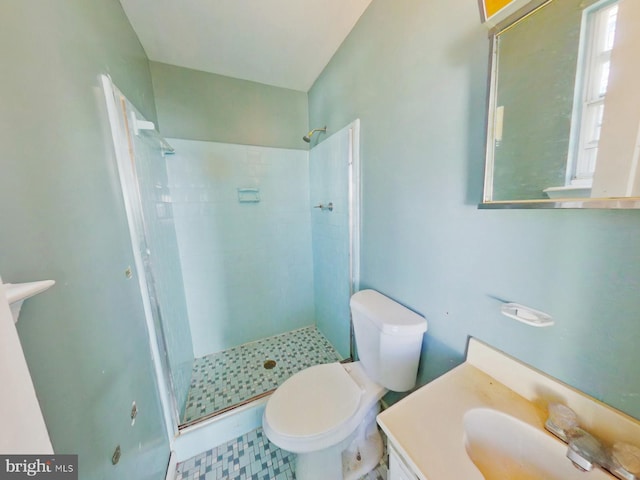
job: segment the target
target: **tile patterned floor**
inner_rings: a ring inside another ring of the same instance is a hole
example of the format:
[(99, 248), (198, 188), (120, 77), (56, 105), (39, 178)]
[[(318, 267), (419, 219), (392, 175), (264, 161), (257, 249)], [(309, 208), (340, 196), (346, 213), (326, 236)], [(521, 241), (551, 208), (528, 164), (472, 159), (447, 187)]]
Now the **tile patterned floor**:
[[(291, 480), (296, 478), (293, 468), (295, 455), (280, 449), (268, 441), (261, 427), (236, 439), (205, 452), (177, 465), (176, 480)], [(374, 471), (360, 478), (362, 480), (387, 480), (387, 474), (386, 457)]]
[[(292, 375), (305, 368), (318, 364), (334, 362), (342, 359), (325, 337), (313, 325), (287, 333), (264, 339), (200, 358), (195, 360), (190, 389), (182, 423), (188, 423), (229, 407), (276, 388)], [(265, 369), (263, 365), (266, 359), (276, 360), (276, 366), (270, 370)]]

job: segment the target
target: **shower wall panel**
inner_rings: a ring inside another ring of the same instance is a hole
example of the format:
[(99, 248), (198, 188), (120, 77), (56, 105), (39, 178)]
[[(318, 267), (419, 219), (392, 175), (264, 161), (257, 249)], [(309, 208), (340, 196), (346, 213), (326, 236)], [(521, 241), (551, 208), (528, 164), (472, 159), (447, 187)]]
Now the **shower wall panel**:
[(314, 208), (312, 214), (312, 238), (313, 244), (315, 310), (318, 329), (322, 332), (343, 357), (349, 357), (350, 319), (349, 307), (350, 293), (349, 220), (349, 170), (348, 165), (350, 154), (349, 128), (344, 128), (310, 150), (310, 197), (313, 205), (333, 203), (333, 210)]
[(313, 269), (311, 247), (308, 160), (307, 151), (176, 139), (168, 139), (177, 152), (168, 162), (169, 181), (195, 356), (199, 357), (272, 335), (314, 324)]

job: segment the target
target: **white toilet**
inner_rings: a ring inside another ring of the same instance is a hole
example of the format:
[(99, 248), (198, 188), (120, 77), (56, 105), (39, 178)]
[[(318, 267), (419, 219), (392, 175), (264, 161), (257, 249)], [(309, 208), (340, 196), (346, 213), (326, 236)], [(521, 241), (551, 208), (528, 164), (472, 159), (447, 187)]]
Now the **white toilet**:
[(376, 416), (379, 410), (379, 400), (388, 390), (405, 391), (412, 389), (415, 385), (423, 335), (428, 326), (424, 318), (374, 290), (363, 290), (353, 295), (350, 302), (355, 338), (360, 361), (346, 364), (336, 363), (313, 366), (293, 375), (276, 390), (267, 403), (263, 418), (263, 428), (269, 440), (282, 449), (296, 453), (296, 479), (301, 480), (349, 480), (358, 478), (376, 467), (382, 455), (382, 441), (376, 425)]

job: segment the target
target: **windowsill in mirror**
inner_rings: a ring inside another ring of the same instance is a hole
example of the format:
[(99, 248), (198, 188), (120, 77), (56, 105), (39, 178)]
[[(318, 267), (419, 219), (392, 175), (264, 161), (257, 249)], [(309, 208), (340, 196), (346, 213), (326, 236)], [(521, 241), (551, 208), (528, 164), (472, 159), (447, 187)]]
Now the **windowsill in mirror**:
[(570, 198), (590, 198), (591, 194), (591, 186), (572, 185), (565, 186), (551, 187), (546, 188), (542, 191), (551, 199)]
[(571, 209), (575, 208), (584, 209), (640, 209), (640, 197), (621, 198), (567, 198), (551, 199), (529, 200), (516, 200), (504, 201), (485, 200), (477, 206), (480, 209)]

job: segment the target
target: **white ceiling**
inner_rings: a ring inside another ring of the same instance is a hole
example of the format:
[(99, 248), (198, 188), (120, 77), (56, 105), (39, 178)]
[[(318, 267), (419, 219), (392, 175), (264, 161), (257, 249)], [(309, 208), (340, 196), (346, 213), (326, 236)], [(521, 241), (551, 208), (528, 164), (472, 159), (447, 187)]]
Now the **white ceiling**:
[(122, 5), (150, 60), (301, 91), (307, 92), (372, 0), (120, 0)]

